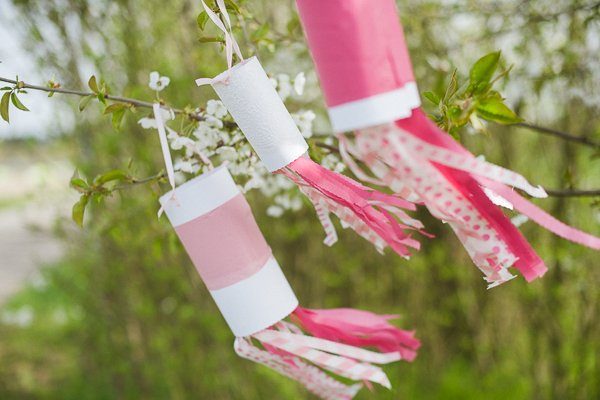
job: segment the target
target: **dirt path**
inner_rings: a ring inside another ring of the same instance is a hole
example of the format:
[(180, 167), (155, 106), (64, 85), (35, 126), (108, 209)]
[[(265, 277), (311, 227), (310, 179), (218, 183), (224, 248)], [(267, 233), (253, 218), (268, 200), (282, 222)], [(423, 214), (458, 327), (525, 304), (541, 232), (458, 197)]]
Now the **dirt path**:
[(0, 305), (28, 281), (35, 278), (37, 272), (44, 265), (57, 261), (63, 253), (61, 242), (52, 235), (52, 228), (57, 217), (68, 217), (73, 196), (68, 187), (69, 178), (73, 170), (61, 156), (41, 161), (36, 155), (19, 152), (14, 153), (4, 149), (0, 154)]

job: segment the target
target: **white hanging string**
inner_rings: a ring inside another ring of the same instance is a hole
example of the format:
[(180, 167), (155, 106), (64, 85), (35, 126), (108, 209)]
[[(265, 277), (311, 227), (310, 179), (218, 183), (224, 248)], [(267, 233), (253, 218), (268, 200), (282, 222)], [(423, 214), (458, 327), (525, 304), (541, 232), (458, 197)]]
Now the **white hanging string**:
[[(168, 180), (172, 188), (172, 195), (170, 200), (175, 200), (175, 182), (174, 169), (168, 142), (163, 118), (162, 117), (160, 104), (154, 102), (153, 107), (154, 115), (157, 127), (165, 165)], [(159, 218), (164, 210), (162, 205), (158, 212), (158, 216)]]
[[(224, 0), (217, 0), (217, 4), (220, 12), (223, 17), (225, 25), (221, 20), (205, 3), (203, 0), (201, 0), (202, 5), (210, 20), (224, 33), (226, 54), (228, 70), (232, 69), (233, 63), (233, 54), (235, 53), (239, 60), (243, 61), (244, 59), (238, 44), (233, 34), (232, 29), (231, 20), (225, 6)], [(195, 81), (198, 86), (211, 84), (213, 80), (212, 78), (200, 78)]]

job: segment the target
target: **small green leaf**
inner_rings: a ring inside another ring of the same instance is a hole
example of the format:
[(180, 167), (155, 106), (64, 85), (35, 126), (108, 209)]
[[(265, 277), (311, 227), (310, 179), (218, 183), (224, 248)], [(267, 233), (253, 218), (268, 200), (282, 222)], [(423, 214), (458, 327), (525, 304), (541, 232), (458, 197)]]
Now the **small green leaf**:
[(56, 93), (54, 92), (49, 92), (47, 96), (48, 98), (53, 97), (53, 95)]
[(70, 182), (70, 186), (81, 193), (85, 193), (89, 187), (88, 185), (83, 179), (79, 178), (72, 178)]
[(113, 170), (108, 172), (107, 172), (97, 177), (94, 181), (95, 184), (101, 185), (108, 182), (117, 180), (119, 181), (128, 179), (128, 176), (126, 172), (121, 170)]
[(11, 100), (14, 106), (20, 110), (25, 111), (30, 111), (26, 106), (22, 104), (22, 103), (18, 98), (16, 94), (16, 93), (13, 92), (11, 95)]
[(97, 97), (99, 101), (103, 104), (106, 104), (105, 96), (104, 93), (100, 92), (98, 92), (96, 97)]
[(268, 23), (263, 23), (258, 29), (253, 32), (252, 31), (251, 38), (252, 40), (257, 42), (261, 40), (262, 39), (266, 38), (270, 30), (269, 25)]
[(114, 103), (112, 104), (111, 104), (105, 108), (104, 113), (105, 115), (116, 112), (117, 111), (125, 109), (127, 107), (126, 104), (120, 103)]
[(7, 122), (9, 122), (9, 101), (11, 93), (12, 92), (5, 92), (0, 101), (0, 114), (1, 118), (5, 120)]
[(94, 93), (98, 93), (99, 91), (95, 75), (92, 75), (88, 81), (88, 86)]
[(491, 81), (492, 77), (496, 70), (498, 65), (501, 53), (498, 51), (486, 55), (476, 61), (470, 71), (470, 87), (476, 90), (487, 85)]
[(505, 105), (502, 98), (495, 96), (488, 98), (480, 101), (476, 107), (477, 115), (486, 120), (504, 124), (514, 124), (522, 121), (522, 119), (517, 116), (515, 112)]
[(199, 29), (203, 31), (209, 19), (208, 14), (204, 11), (203, 11), (198, 15), (197, 20), (197, 22)]
[(126, 108), (122, 108), (112, 113), (112, 120), (113, 128), (118, 131), (119, 130), (126, 111)]
[(84, 111), (84, 110), (88, 105), (90, 102), (94, 97), (93, 95), (89, 95), (84, 97), (80, 100), (79, 105), (78, 107), (80, 112)]
[(438, 105), (441, 101), (440, 97), (436, 94), (435, 93), (430, 91), (423, 92), (423, 94), (424, 97), (435, 105)]
[(0, 87), (0, 91), (11, 90), (12, 90), (12, 87), (8, 86), (6, 86), (1, 88)]
[(77, 223), (81, 227), (83, 227), (83, 221), (84, 217), (85, 209), (88, 203), (89, 195), (85, 194), (80, 197), (79, 201), (75, 203), (72, 209), (72, 217), (73, 221)]

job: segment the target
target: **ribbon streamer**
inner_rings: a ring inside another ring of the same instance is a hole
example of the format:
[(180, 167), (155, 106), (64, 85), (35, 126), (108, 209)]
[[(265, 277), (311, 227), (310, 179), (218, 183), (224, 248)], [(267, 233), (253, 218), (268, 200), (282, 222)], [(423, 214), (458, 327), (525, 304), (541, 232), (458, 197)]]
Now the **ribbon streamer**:
[[(543, 188), (529, 183), (522, 175), (487, 162), (467, 151), (447, 133), (440, 130), (426, 115), (420, 107), (420, 100), (407, 47), (394, 0), (379, 0), (377, 7), (363, 0), (296, 0), (300, 17), (324, 92), (331, 121), (340, 141), (340, 152), (344, 160), (357, 177), (367, 182), (388, 187), (401, 197), (424, 205), (433, 216), (447, 223), (454, 231), (474, 263), (483, 273), (490, 288), (514, 278), (509, 269), (513, 266), (529, 281), (542, 276), (547, 268), (528, 242), (497, 205), (513, 208), (559, 236), (594, 249), (600, 249), (600, 239), (571, 227), (555, 219), (517, 194), (517, 189), (537, 198), (548, 197)], [(370, 170), (362, 170), (353, 157)], [(354, 138), (344, 135), (348, 131), (354, 131)]]
[[(165, 168), (167, 175), (169, 183), (172, 189), (172, 193), (171, 200), (175, 200), (175, 182), (174, 169), (169, 147), (168, 141), (166, 133), (164, 121), (162, 117), (160, 104), (154, 102), (153, 107), (153, 111), (156, 123), (160, 141), (163, 157), (165, 164)], [(160, 217), (165, 209), (161, 206), (158, 212), (158, 217)]]

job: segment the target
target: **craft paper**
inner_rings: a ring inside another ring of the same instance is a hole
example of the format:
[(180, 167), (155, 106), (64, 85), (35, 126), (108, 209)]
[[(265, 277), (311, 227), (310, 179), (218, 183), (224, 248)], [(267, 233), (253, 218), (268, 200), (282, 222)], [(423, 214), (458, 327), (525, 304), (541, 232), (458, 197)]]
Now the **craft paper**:
[[(373, 244), (380, 252), (387, 246), (405, 258), (410, 256), (410, 249), (419, 249), (419, 243), (407, 232), (414, 231), (420, 232), (423, 224), (406, 214), (405, 210), (414, 210), (415, 206), (411, 202), (370, 189), (346, 177), (331, 171), (312, 161), (306, 153), (308, 146), (256, 57), (245, 60), (238, 53), (239, 63), (233, 67), (228, 57), (228, 69), (214, 78), (201, 78), (196, 81), (198, 85), (211, 84), (254, 149), (269, 171), (284, 174), (298, 185), (313, 203), (326, 233), (325, 242), (329, 246), (337, 241), (337, 235), (329, 217), (332, 212), (342, 221), (343, 226), (350, 227)], [(209, 8), (204, 6), (211, 19), (224, 33), (230, 43), (236, 42), (228, 29)], [(227, 13), (223, 8), (221, 15)], [(223, 16), (227, 22), (229, 17)]]
[[(383, 370), (373, 364), (385, 364), (400, 360), (413, 361), (420, 343), (411, 332), (400, 330), (387, 322), (396, 316), (380, 316), (369, 312), (350, 309), (310, 310), (298, 306), (298, 301), (256, 223), (248, 204), (225, 167), (221, 166), (193, 179), (162, 196), (160, 202), (184, 247), (236, 338), (234, 348), (240, 356), (265, 365), (303, 384), (309, 390), (323, 399), (351, 399), (361, 387), (361, 383), (349, 385), (336, 380), (334, 376), (339, 376), (359, 382), (370, 381), (389, 388), (391, 384)], [(361, 347), (370, 347), (380, 351), (367, 350)], [(284, 321), (287, 316), (292, 322)]]
[[(518, 230), (494, 203), (510, 206), (560, 236), (595, 249), (600, 249), (600, 239), (563, 224), (519, 196), (513, 189), (519, 189), (534, 197), (547, 197), (542, 187), (530, 185), (524, 177), (475, 157), (429, 120), (421, 108), (410, 59), (394, 0), (341, 0), (297, 0), (299, 14), (323, 89), (333, 127), (339, 135), (341, 155), (357, 177), (371, 183), (386, 186), (406, 199), (424, 204), (434, 216), (450, 225), (475, 263), (482, 271), (491, 287), (513, 278), (509, 268), (514, 265), (528, 281), (544, 275), (546, 266)], [(353, 158), (359, 159), (371, 172), (361, 170)], [(354, 139), (343, 134), (354, 129)]]

